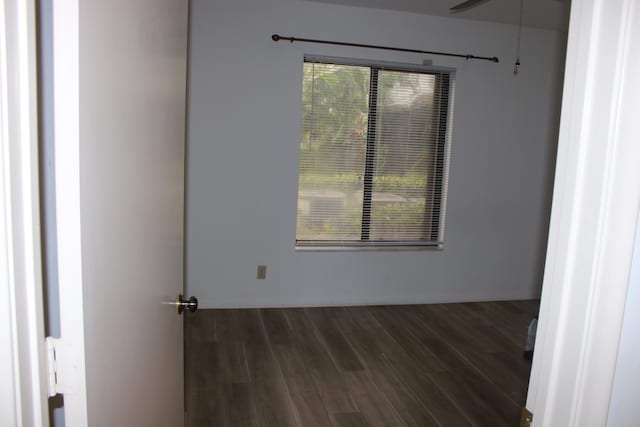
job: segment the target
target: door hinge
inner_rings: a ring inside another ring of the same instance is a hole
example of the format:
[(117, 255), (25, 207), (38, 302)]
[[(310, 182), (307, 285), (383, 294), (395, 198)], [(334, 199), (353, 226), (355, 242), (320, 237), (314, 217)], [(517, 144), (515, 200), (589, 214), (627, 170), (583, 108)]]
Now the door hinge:
[(73, 376), (77, 365), (73, 355), (75, 354), (67, 343), (62, 338), (46, 337), (45, 340), (47, 356), (46, 358), (47, 366), (47, 380), (48, 396), (52, 397), (58, 394), (70, 393), (72, 387), (68, 381)]
[(525, 407), (522, 408), (520, 423), (520, 427), (531, 427), (533, 419), (533, 414)]

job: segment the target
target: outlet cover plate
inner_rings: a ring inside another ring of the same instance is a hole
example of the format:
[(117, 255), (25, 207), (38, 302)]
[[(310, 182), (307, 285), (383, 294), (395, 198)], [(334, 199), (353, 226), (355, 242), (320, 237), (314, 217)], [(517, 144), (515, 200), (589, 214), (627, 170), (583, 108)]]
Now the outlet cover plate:
[(258, 265), (257, 269), (257, 273), (256, 278), (262, 280), (266, 279), (267, 266), (265, 265)]

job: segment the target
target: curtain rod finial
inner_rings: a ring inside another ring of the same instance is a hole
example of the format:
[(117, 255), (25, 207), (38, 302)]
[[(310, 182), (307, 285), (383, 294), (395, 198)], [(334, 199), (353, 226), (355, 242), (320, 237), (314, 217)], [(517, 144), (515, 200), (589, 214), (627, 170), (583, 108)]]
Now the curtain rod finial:
[(280, 40), (280, 36), (277, 34), (273, 34), (271, 38), (272, 38), (272, 40), (277, 42), (278, 41)]
[(490, 61), (497, 63), (499, 62), (499, 58), (498, 57), (494, 57), (490, 59), (492, 60)]

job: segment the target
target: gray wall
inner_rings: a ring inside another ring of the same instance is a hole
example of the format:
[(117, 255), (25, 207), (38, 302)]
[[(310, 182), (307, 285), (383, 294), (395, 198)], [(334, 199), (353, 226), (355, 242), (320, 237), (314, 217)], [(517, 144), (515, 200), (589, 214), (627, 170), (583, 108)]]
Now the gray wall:
[[(203, 307), (324, 305), (329, 304), (406, 303), (531, 298), (540, 295), (556, 146), (565, 34), (527, 28), (523, 31), (520, 75), (512, 75), (517, 29), (513, 26), (372, 9), (346, 7), (295, 0), (193, 0), (192, 9), (187, 195), (187, 291), (198, 296)], [(302, 63), (304, 53), (414, 63), (433, 58), (435, 65), (457, 68), (452, 152), (444, 251), (362, 252), (295, 252), (298, 145), (300, 125)], [(340, 47), (270, 41), (273, 33), (289, 36), (318, 38), (501, 57), (497, 63)], [(255, 280), (257, 264), (268, 265), (267, 280)]]

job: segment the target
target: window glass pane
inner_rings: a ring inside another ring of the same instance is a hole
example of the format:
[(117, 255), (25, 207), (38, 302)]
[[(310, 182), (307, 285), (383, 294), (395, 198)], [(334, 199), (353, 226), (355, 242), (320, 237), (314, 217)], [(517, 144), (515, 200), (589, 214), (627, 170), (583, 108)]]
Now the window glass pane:
[(451, 115), (452, 77), (449, 71), (407, 71), (401, 64), (395, 69), (384, 64), (368, 66), (352, 65), (338, 58), (335, 63), (314, 62), (322, 59), (304, 59), (302, 127), (300, 145), (297, 239), (299, 246), (340, 246), (439, 245), (442, 241), (444, 207), (446, 196)]
[(439, 120), (439, 102), (434, 95), (437, 84), (435, 75), (380, 70), (377, 87), (377, 110), (375, 132), (375, 153), (372, 183), (370, 240), (396, 240), (400, 241), (431, 240), (433, 191), (436, 168), (436, 151), (438, 142)]
[(310, 240), (333, 241), (345, 240), (358, 241), (361, 236), (364, 164), (367, 136), (370, 72), (368, 67), (313, 63), (304, 63), (302, 127), (300, 147), (299, 181), (297, 223), (297, 240)]

